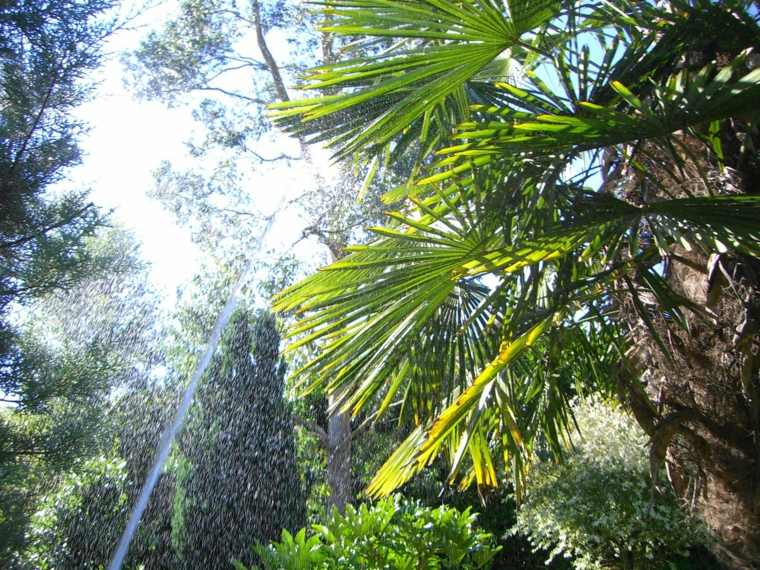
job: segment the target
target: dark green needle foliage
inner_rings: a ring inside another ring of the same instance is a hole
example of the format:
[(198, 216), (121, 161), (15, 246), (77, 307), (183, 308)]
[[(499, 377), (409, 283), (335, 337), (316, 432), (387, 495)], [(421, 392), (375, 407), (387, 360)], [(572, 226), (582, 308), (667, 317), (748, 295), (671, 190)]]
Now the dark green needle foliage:
[(241, 310), (234, 314), (225, 332), (220, 349), (201, 388), (187, 429), (180, 442), (182, 453), (178, 467), (173, 528), (175, 544), (187, 568), (225, 568), (234, 558), (251, 563), (251, 545), (257, 541), (265, 542), (279, 537), (283, 528), (293, 531), (304, 524), (305, 506), (296, 466), (292, 418), (283, 397), (285, 366), (279, 355), (280, 339), (274, 317), (267, 313), (255, 314), (249, 310)]
[[(0, 558), (6, 558), (5, 551), (23, 542), (24, 510), (29, 499), (28, 478), (29, 464), (55, 457), (58, 466), (81, 450), (70, 442), (80, 439), (90, 418), (87, 409), (67, 425), (49, 412), (47, 423), (9, 410), (49, 411), (51, 399), (87, 376), (77, 364), (53, 358), (45, 348), (26, 339), (8, 317), (13, 309), (55, 292), (67, 291), (86, 278), (100, 271), (109, 262), (87, 247), (87, 241), (103, 223), (103, 216), (80, 190), (50, 196), (51, 187), (65, 178), (66, 170), (80, 161), (78, 139), (84, 128), (71, 112), (89, 96), (87, 76), (99, 64), (102, 41), (114, 26), (100, 18), (114, 3), (110, 0), (6, 0), (0, 3), (0, 397), (9, 409), (3, 410), (0, 426)], [(80, 391), (81, 400), (89, 396)]]
[[(87, 98), (89, 87), (84, 77), (99, 64), (102, 41), (111, 29), (109, 24), (98, 23), (97, 19), (113, 4), (110, 0), (42, 2), (11, 0), (0, 5), (0, 258), (0, 316), (4, 315), (10, 302), (24, 300), (49, 290), (65, 287), (90, 268), (90, 260), (83, 248), (83, 241), (101, 222), (100, 215), (82, 192), (71, 193), (55, 201), (46, 199), (45, 193), (51, 185), (62, 180), (67, 169), (80, 161), (80, 152), (77, 141), (85, 126), (72, 116), (72, 111)], [(4, 326), (0, 355), (5, 359), (12, 350), (12, 337)]]

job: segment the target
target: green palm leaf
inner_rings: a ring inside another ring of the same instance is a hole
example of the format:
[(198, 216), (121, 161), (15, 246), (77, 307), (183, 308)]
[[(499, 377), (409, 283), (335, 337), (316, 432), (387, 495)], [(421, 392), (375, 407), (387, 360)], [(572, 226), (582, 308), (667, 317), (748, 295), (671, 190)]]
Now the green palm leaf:
[[(389, 201), (409, 198), (388, 227), (374, 228), (377, 240), (281, 293), (274, 301), (276, 310), (298, 312), (291, 349), (306, 343), (319, 342), (320, 353), (302, 369), (312, 372), (304, 390), (324, 390), (334, 395), (338, 406), (355, 414), (370, 406), (383, 414), (400, 402), (399, 418), (415, 427), (368, 487), (371, 495), (387, 494), (442, 455), (452, 464), (452, 475), (487, 486), (495, 482), (500, 468), (512, 472), (518, 488), (539, 441), (558, 454), (571, 418), (567, 397), (604, 384), (625, 369), (625, 342), (608, 326), (616, 295), (625, 290), (646, 319), (652, 306), (665, 308), (674, 319), (685, 322), (681, 309), (698, 310), (668, 287), (655, 268), (680, 243), (708, 252), (730, 249), (760, 255), (760, 196), (703, 193), (667, 200), (668, 191), (653, 192), (639, 200), (627, 200), (627, 189), (605, 184), (598, 190), (587, 188), (604, 169), (601, 151), (614, 150), (623, 167), (647, 175), (642, 164), (655, 147), (677, 171), (691, 152), (682, 139), (704, 143), (710, 168), (722, 168), (721, 127), (727, 118), (754, 126), (760, 90), (760, 74), (746, 65), (758, 42), (757, 24), (711, 2), (680, 3), (673, 12), (625, 0), (610, 0), (601, 7), (570, 4), (557, 20), (557, 2), (510, 2), (508, 6), (492, 0), (334, 0), (330, 4), (331, 32), (372, 37), (376, 46), (393, 36), (401, 43), (373, 58), (349, 60), (314, 70), (306, 85), (329, 92), (325, 97), (280, 106), (277, 121), (295, 132), (334, 144), (339, 158), (361, 150), (374, 154), (383, 145), (396, 153), (417, 140), (425, 150), (439, 148), (442, 159), (415, 183), (389, 193)], [(709, 28), (706, 18), (741, 24), (730, 66), (676, 69), (673, 58), (696, 30)], [(522, 81), (474, 87), (478, 73), (506, 49), (522, 66)], [(449, 131), (459, 122), (453, 141)], [(580, 159), (588, 161), (572, 174)]]
[[(509, 324), (486, 288), (472, 280), (489, 273), (519, 282), (524, 268), (535, 266), (550, 275), (557, 272), (549, 269), (573, 252), (598, 251), (618, 236), (638, 227), (640, 219), (659, 226), (671, 243), (683, 236), (686, 227), (695, 228), (706, 242), (717, 239), (731, 240), (731, 244), (756, 244), (759, 238), (756, 220), (760, 216), (760, 197), (738, 196), (677, 200), (637, 208), (611, 199), (587, 207), (587, 212), (571, 223), (544, 230), (540, 238), (520, 243), (507, 243), (502, 233), (441, 218), (426, 223), (396, 216), (407, 221), (407, 229), (377, 230), (389, 236), (363, 248), (284, 292), (275, 301), (276, 310), (298, 309), (306, 313), (291, 334), (307, 335), (290, 347), (290, 351), (302, 343), (323, 339), (322, 352), (303, 369), (319, 372), (307, 390), (324, 389), (337, 395), (339, 405), (356, 413), (382, 393), (386, 408), (397, 393), (423, 389), (422, 402), (438, 399), (445, 407), (416, 405), (431, 423), (415, 438), (416, 445), (399, 449), (371, 489), (378, 493), (427, 466), (443, 449), (460, 447), (474, 453), (473, 476), (480, 481), (490, 480), (487, 453), (469, 449), (471, 435), (482, 419), (474, 420), (489, 400), (499, 374), (547, 329), (548, 318), (529, 324), (536, 317), (526, 312), (519, 320), (513, 308)], [(521, 456), (520, 429), (509, 428), (509, 457)], [(579, 294), (593, 285), (593, 273), (568, 289)], [(496, 341), (508, 324), (518, 335), (513, 342)], [(504, 425), (517, 425), (514, 417), (501, 418)], [(571, 297), (547, 313), (569, 306)], [(600, 272), (599, 279), (611, 280), (614, 274)], [(461, 424), (473, 421), (471, 429), (462, 432)]]
[(333, 0), (325, 10), (331, 22), (323, 31), (349, 35), (403, 38), (411, 49), (397, 49), (368, 58), (348, 60), (314, 69), (306, 78), (304, 88), (328, 90), (339, 88), (347, 90), (337, 94), (273, 105), (276, 120), (285, 130), (305, 136), (318, 135), (314, 140), (327, 140), (338, 149), (335, 156), (342, 158), (364, 148), (383, 146), (411, 127), (417, 136), (429, 133), (446, 134), (449, 128), (466, 117), (468, 102), (464, 91), (465, 83), (506, 50), (520, 42), (522, 35), (552, 18), (558, 10), (559, 1), (551, 0), (510, 2), (511, 15), (504, 14), (494, 0), (469, 0), (462, 2), (447, 0)]
[[(468, 141), (439, 150), (439, 154), (450, 156), (438, 164), (438, 168), (446, 168), (445, 172), (420, 180), (421, 185), (445, 180), (474, 166), (486, 164), (491, 158), (519, 152), (545, 153), (578, 152), (646, 139), (657, 139), (699, 125), (704, 125), (730, 117), (756, 113), (756, 102), (760, 97), (760, 70), (754, 70), (742, 76), (731, 78), (745, 63), (745, 58), (739, 58), (715, 74), (708, 67), (688, 81), (683, 73), (676, 74), (659, 90), (651, 95), (653, 102), (647, 106), (621, 83), (612, 81), (611, 86), (620, 99), (607, 106), (581, 101), (573, 113), (559, 113), (552, 108), (534, 112), (536, 93), (505, 84), (500, 85), (509, 93), (511, 104), (505, 108), (476, 106), (472, 109), (485, 117), (492, 115), (492, 120), (463, 122), (453, 138)], [(465, 166), (450, 167), (461, 163)]]
[[(540, 331), (549, 324), (545, 320), (520, 337), (500, 371), (477, 398), (477, 405), (471, 407), (463, 419), (453, 423), (445, 435), (431, 429), (441, 420), (441, 416), (415, 428), (380, 469), (367, 488), (369, 496), (384, 496), (396, 489), (441, 455), (447, 456), (451, 465), (451, 481), (461, 472), (464, 476), (459, 480), (462, 487), (474, 482), (483, 487), (495, 486), (497, 468), (512, 474), (519, 496), (526, 473), (526, 469), (533, 457), (539, 434), (548, 447), (559, 454), (567, 444), (566, 434), (572, 422), (567, 384), (577, 378), (585, 378), (588, 384), (577, 393), (596, 390), (609, 393), (612, 388), (610, 380), (624, 344), (614, 329), (595, 323), (582, 330), (579, 326)], [(548, 370), (543, 355), (550, 346), (554, 364)], [(582, 352), (573, 348), (578, 341), (584, 342), (586, 350)], [(453, 409), (450, 403), (447, 410)]]

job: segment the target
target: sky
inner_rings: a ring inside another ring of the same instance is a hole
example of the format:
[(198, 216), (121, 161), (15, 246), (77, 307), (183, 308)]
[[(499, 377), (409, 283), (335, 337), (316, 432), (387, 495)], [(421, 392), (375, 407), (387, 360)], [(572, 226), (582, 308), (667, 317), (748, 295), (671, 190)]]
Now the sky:
[(186, 231), (180, 229), (158, 202), (145, 195), (152, 185), (152, 173), (162, 160), (180, 161), (186, 156), (182, 140), (189, 135), (192, 120), (184, 109), (168, 110), (158, 103), (137, 101), (120, 86), (119, 63), (110, 60), (106, 67), (105, 79), (95, 99), (80, 109), (80, 114), (91, 126), (91, 130), (81, 143), (84, 154), (83, 163), (69, 176), (83, 186), (91, 188), (90, 198), (101, 207), (113, 211), (113, 220), (133, 231), (142, 244), (143, 254), (152, 266), (152, 276), (157, 286), (174, 288), (191, 275), (197, 253)]
[[(125, 50), (134, 49), (147, 31), (162, 22), (174, 5), (171, 1), (143, 14), (135, 23), (136, 29), (120, 32), (111, 39), (107, 47), (109, 54), (97, 76), (98, 86), (94, 97), (76, 112), (91, 128), (81, 141), (83, 162), (69, 172), (67, 186), (91, 189), (90, 197), (98, 206), (111, 211), (113, 221), (132, 231), (142, 245), (142, 255), (151, 265), (150, 278), (170, 303), (176, 289), (192, 277), (200, 264), (199, 252), (190, 239), (189, 233), (178, 225), (156, 200), (145, 195), (153, 187), (153, 173), (162, 161), (169, 161), (177, 167), (190, 166), (191, 160), (184, 144), (199, 127), (192, 117), (192, 105), (169, 108), (161, 102), (140, 100), (124, 86), (125, 69), (119, 58)], [(285, 201), (291, 200), (311, 184), (313, 173), (296, 162), (291, 168), (284, 165), (261, 169), (251, 174), (250, 183), (258, 208), (265, 214), (269, 214)], [(264, 249), (289, 248), (298, 238), (304, 224), (292, 209), (280, 213)], [(262, 150), (262, 154), (271, 155), (294, 145), (283, 134)], [(267, 39), (274, 54), (287, 48), (286, 37), (270, 34)], [(326, 153), (315, 148), (317, 167), (325, 172), (329, 170)], [(313, 245), (300, 244), (301, 255), (314, 258)]]

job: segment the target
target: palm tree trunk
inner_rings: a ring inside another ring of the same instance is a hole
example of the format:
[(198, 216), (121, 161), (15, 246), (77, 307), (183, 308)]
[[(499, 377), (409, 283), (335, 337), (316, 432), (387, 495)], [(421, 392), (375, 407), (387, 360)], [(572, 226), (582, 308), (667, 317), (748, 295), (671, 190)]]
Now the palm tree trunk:
[(713, 551), (728, 568), (745, 570), (760, 568), (760, 359), (760, 265), (756, 260), (724, 256), (707, 258), (677, 247), (672, 252), (667, 279), (675, 291), (697, 305), (712, 312), (714, 318), (687, 311), (688, 329), (678, 326), (668, 314), (653, 312), (650, 316), (651, 327), (646, 324), (628, 299), (622, 306), (634, 340), (633, 359), (641, 366), (644, 389), (634, 383), (629, 384), (627, 397), (640, 423), (652, 438), (653, 471), (664, 462), (673, 487), (702, 519), (717, 539)]

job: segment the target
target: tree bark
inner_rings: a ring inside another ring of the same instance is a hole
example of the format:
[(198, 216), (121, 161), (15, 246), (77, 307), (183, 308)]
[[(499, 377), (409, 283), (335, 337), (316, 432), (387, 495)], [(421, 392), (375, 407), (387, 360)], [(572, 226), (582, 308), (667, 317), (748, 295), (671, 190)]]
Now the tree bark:
[[(331, 395), (328, 402), (328, 409), (333, 411), (329, 412), (327, 436), (328, 442), (327, 458), (328, 482), (330, 489), (330, 504), (343, 514), (346, 505), (353, 501), (353, 490), (351, 461), (353, 436), (350, 413), (337, 411), (334, 410), (335, 398)], [(323, 242), (330, 250), (333, 262), (338, 261), (343, 255), (343, 247), (322, 235)]]
[[(327, 478), (330, 489), (330, 505), (342, 513), (347, 505), (353, 501), (353, 490), (351, 464), (352, 441), (351, 418), (349, 412), (335, 412), (329, 415), (327, 435)], [(334, 403), (330, 397), (330, 404)]]
[[(628, 381), (624, 394), (640, 425), (652, 437), (653, 474), (664, 464), (672, 486), (717, 538), (712, 550), (726, 567), (738, 570), (760, 569), (760, 260), (736, 254), (708, 254), (676, 245), (666, 252), (664, 277), (672, 290), (694, 308), (681, 307), (685, 326), (678, 325), (671, 308), (664, 307), (652, 296), (642, 295), (636, 304), (632, 293), (618, 296), (620, 315), (630, 331), (633, 349), (628, 353), (642, 379)], [(758, 191), (746, 181), (751, 177), (727, 179), (724, 173), (717, 172), (695, 141), (683, 138), (701, 164), (684, 160), (686, 172), (699, 168), (713, 172), (718, 183), (714, 189), (691, 187), (691, 194), (698, 195)], [(645, 165), (676, 197), (683, 194), (656, 163), (656, 154)], [(629, 174), (626, 182), (636, 196), (639, 181)], [(636, 274), (623, 279), (636, 284)]]
[[(343, 513), (346, 505), (353, 501), (353, 484), (351, 466), (352, 442), (351, 418), (348, 412), (333, 412), (329, 414), (325, 438), (313, 430), (320, 438), (327, 454), (327, 479), (330, 490), (329, 503)], [(273, 81), (278, 99), (284, 102), (290, 100), (289, 94), (281, 74), (279, 66), (266, 42), (264, 25), (262, 21), (260, 3), (254, 0), (252, 5), (257, 42)], [(328, 247), (333, 262), (343, 257), (345, 244), (336, 242), (318, 228), (309, 228), (310, 233), (319, 237), (323, 244)], [(331, 63), (334, 59), (334, 46), (332, 34), (323, 33), (321, 43), (323, 63)], [(298, 137), (304, 159), (311, 163), (312, 158), (303, 136)], [(330, 396), (329, 408), (332, 409), (333, 400)]]
[[(721, 304), (724, 308), (716, 312), (720, 322), (712, 327), (699, 318), (689, 318), (691, 335), (661, 315), (650, 315), (656, 332), (671, 351), (666, 356), (658, 346), (652, 334), (638, 317), (629, 316), (634, 346), (631, 356), (642, 368), (642, 383), (633, 380), (626, 386), (625, 397), (640, 425), (651, 436), (652, 446), (653, 476), (664, 463), (673, 489), (682, 497), (685, 507), (695, 510), (717, 539), (712, 551), (728, 568), (747, 570), (760, 568), (760, 453), (758, 447), (759, 430), (754, 410), (757, 404), (756, 396), (750, 396), (758, 387), (757, 353), (760, 341), (756, 333), (747, 341), (754, 349), (749, 350), (733, 347), (732, 338), (742, 319), (737, 317), (737, 307), (729, 308), (734, 300), (723, 298)], [(748, 388), (742, 385), (742, 375), (749, 376)], [(757, 290), (753, 296), (755, 305), (760, 299)]]
[(280, 72), (279, 66), (268, 47), (265, 37), (265, 33), (262, 22), (260, 5), (258, 1), (253, 1), (252, 6), (254, 15), (255, 29), (258, 46), (263, 56), (273, 81), (278, 98), (284, 102), (289, 101), (289, 95)]

